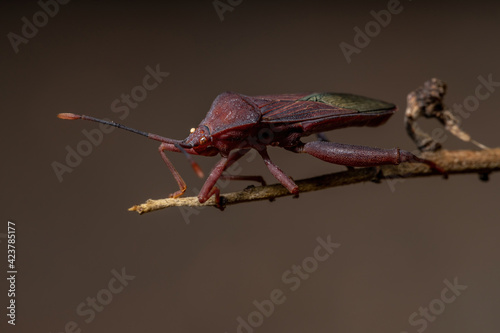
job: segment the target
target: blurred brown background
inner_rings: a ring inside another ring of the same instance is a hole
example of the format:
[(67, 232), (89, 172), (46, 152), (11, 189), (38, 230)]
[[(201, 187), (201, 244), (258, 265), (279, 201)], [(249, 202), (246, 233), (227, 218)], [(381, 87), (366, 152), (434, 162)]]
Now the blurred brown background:
[[(371, 96), (396, 103), (401, 109), (384, 127), (347, 129), (327, 134), (336, 142), (415, 149), (402, 124), (407, 93), (434, 76), (445, 80), (450, 88), (445, 101), (451, 106), (475, 94), (479, 75), (500, 81), (499, 60), (500, 5), (496, 1), (464, 2), (403, 1), (387, 25), (348, 64), (338, 44), (344, 42), (354, 45), (355, 29), (374, 20), (371, 11), (387, 10), (388, 1), (342, 2), (310, 1), (278, 2), (234, 1), (221, 20), (212, 1), (180, 3), (72, 1), (59, 7), (59, 11), (15, 52), (7, 34), (22, 35), (23, 17), (30, 21), (42, 8), (37, 2), (1, 4), (3, 46), (1, 50), (2, 136), (1, 237), (5, 237), (8, 219), (17, 223), (17, 326), (6, 325), (7, 282), (0, 283), (3, 332), (74, 332), (238, 332), (238, 318), (255, 321), (257, 328), (239, 328), (240, 332), (491, 332), (499, 330), (498, 311), (500, 304), (499, 175), (494, 173), (488, 183), (480, 182), (476, 175), (453, 176), (446, 181), (439, 178), (413, 179), (395, 185), (394, 191), (386, 184), (369, 183), (304, 194), (298, 200), (290, 198), (232, 206), (223, 212), (209, 207), (185, 218), (179, 209), (174, 208), (140, 216), (125, 209), (149, 198), (161, 198), (176, 190), (176, 184), (158, 155), (156, 142), (118, 130), (105, 135), (101, 143), (59, 182), (51, 163), (65, 163), (67, 145), (75, 149), (85, 137), (81, 131), (99, 128), (93, 123), (60, 121), (54, 116), (60, 112), (75, 112), (116, 120), (129, 126), (182, 140), (203, 118), (217, 94), (229, 90), (249, 95), (310, 91), (341, 91)], [(492, 147), (499, 146), (500, 90), (492, 92), (462, 125), (476, 140)], [(270, 156), (286, 173), (298, 179), (345, 169), (309, 157), (271, 148)], [(318, 238), (328, 238), (342, 245), (293, 291), (281, 275), (313, 254)], [(125, 111), (114, 113), (110, 104), (142, 83), (148, 67), (155, 68), (158, 64), (161, 71), (171, 73), (121, 120)], [(196, 178), (182, 154), (170, 154), (171, 159), (188, 183), (188, 195), (196, 194), (204, 181)], [(269, 299), (272, 290), (279, 288), (287, 299), (268, 317), (256, 313), (254, 302)], [(441, 302), (445, 278), (452, 283), (455, 278), (468, 288), (449, 304)], [(243, 174), (261, 174), (272, 184), (274, 180), (258, 157), (252, 163), (242, 163)], [(114, 295), (120, 283), (113, 280), (113, 271), (123, 272), (135, 278)], [(476, 149), (449, 136), (444, 145), (447, 149)], [(204, 170), (209, 171), (218, 158), (197, 158)], [(223, 191), (243, 189), (247, 183), (236, 182)], [(427, 130), (438, 126), (437, 121), (421, 123)], [(6, 238), (1, 238), (2, 259), (6, 257)], [(432, 307), (428, 320), (418, 309)], [(95, 311), (87, 303), (90, 298), (98, 298)]]

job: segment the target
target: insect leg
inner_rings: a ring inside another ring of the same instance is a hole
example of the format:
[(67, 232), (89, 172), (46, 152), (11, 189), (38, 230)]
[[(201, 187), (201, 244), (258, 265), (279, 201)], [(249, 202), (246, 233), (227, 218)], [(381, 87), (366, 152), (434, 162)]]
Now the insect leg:
[(293, 194), (297, 194), (299, 191), (298, 187), (292, 179), (288, 176), (276, 165), (271, 161), (266, 149), (262, 149), (264, 150), (259, 150), (259, 153), (262, 157), (266, 165), (274, 177), (286, 188)]
[(221, 176), (228, 162), (228, 157), (223, 157), (215, 166), (207, 178), (198, 196), (199, 202), (202, 203), (206, 202), (211, 196), (216, 195), (215, 200), (218, 208), (222, 210), (223, 208), (220, 201), (220, 190), (214, 185)]
[(247, 149), (241, 149), (233, 152), (229, 155), (227, 163), (224, 169), (225, 172), (231, 165), (232, 165), (247, 153), (250, 151), (250, 148), (245, 148)]
[[(316, 134), (318, 141), (326, 142), (330, 142), (330, 141), (324, 132), (321, 132)], [(355, 170), (354, 169), (354, 167), (350, 166), (346, 166), (348, 170), (349, 171)]]
[(172, 144), (170, 144), (162, 143), (159, 147), (159, 151), (163, 160), (167, 166), (174, 177), (178, 184), (180, 189), (177, 191), (169, 195), (169, 197), (176, 198), (181, 196), (185, 191), (187, 187), (186, 184), (182, 178), (173, 165), (169, 160), (164, 152), (165, 150), (170, 151), (177, 151), (173, 149)]
[(241, 175), (230, 175), (224, 174), (219, 178), (229, 180), (235, 180), (254, 181), (259, 183), (263, 186), (266, 186), (266, 183), (262, 176)]
[[(233, 180), (240, 180), (255, 181), (261, 183), (265, 187), (266, 183), (262, 176), (254, 176), (236, 175), (222, 174), (220, 178), (222, 179)], [(228, 161), (225, 167), (224, 171), (225, 171), (233, 164), (251, 150), (249, 149), (240, 149), (239, 151), (233, 152), (229, 155)]]
[(204, 173), (203, 172), (199, 166), (194, 160), (190, 154), (183, 148), (179, 145), (177, 144), (173, 145), (181, 152), (182, 152), (190, 163), (193, 169), (199, 178), (203, 178), (204, 177)]
[(397, 165), (403, 162), (421, 163), (426, 164), (432, 169), (440, 173), (446, 174), (444, 170), (433, 162), (416, 156), (408, 151), (397, 148), (389, 149), (385, 149), (355, 145), (351, 145), (328, 142), (312, 141), (296, 147), (292, 151), (303, 153), (307, 153), (326, 162), (354, 167), (362, 167), (386, 165), (390, 164)]

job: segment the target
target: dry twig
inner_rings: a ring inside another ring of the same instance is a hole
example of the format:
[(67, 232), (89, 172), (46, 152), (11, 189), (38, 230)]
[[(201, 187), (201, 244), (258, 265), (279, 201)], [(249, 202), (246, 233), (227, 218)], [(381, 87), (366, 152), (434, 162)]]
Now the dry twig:
[[(369, 181), (378, 181), (382, 179), (410, 178), (437, 175), (439, 174), (431, 171), (428, 166), (420, 164), (405, 163), (397, 166), (387, 165), (376, 168), (363, 168), (329, 174), (317, 177), (296, 181), (301, 193)], [(500, 170), (500, 148), (478, 151), (463, 150), (455, 151), (449, 151), (443, 150), (431, 153), (423, 153), (422, 157), (434, 161), (450, 175), (464, 173), (478, 173), (483, 181), (489, 173)], [(248, 188), (242, 191), (223, 194), (226, 206), (239, 203), (262, 200), (268, 200), (291, 195), (280, 183), (271, 185)], [(142, 204), (131, 207), (128, 211), (135, 211), (141, 214), (169, 207), (182, 206), (198, 207), (203, 206), (215, 206), (214, 196), (202, 205), (196, 197), (183, 197), (175, 199), (171, 198), (154, 200), (151, 199)]]

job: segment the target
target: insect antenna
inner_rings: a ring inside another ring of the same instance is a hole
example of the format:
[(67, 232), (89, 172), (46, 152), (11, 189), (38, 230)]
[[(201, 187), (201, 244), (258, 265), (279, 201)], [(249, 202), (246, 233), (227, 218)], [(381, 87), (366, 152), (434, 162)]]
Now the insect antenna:
[(133, 133), (141, 135), (153, 140), (162, 142), (172, 144), (181, 152), (185, 155), (197, 175), (201, 178), (203, 177), (203, 173), (200, 167), (194, 160), (190, 154), (181, 146), (182, 142), (181, 141), (167, 138), (154, 134), (141, 131), (122, 125), (113, 121), (109, 121), (96, 118), (90, 116), (73, 114), (74, 113), (59, 113), (57, 116), (58, 118), (66, 120), (79, 120), (77, 119), (87, 120), (104, 124), (112, 126), (129, 131)]

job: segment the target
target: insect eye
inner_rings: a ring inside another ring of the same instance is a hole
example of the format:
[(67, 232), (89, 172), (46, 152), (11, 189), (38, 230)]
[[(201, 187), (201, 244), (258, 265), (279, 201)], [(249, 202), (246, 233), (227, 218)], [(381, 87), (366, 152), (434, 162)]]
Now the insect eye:
[(205, 137), (201, 137), (200, 140), (200, 144), (203, 145), (206, 143), (207, 143), (208, 139)]

